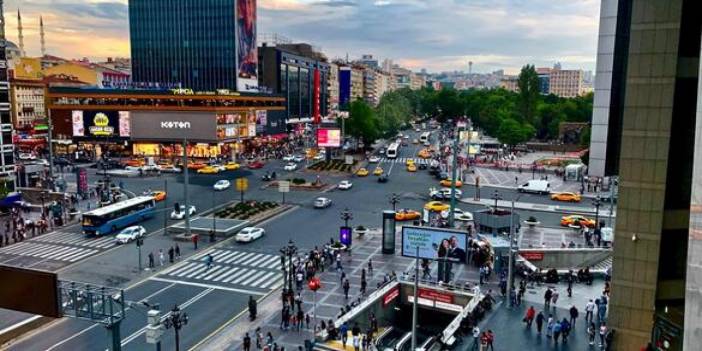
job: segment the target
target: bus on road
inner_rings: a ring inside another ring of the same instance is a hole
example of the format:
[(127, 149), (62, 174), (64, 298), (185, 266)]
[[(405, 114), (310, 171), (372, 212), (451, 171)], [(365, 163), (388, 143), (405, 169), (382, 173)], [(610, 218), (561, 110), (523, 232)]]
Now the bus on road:
[(420, 136), (419, 140), (421, 144), (428, 142), (430, 137), (431, 132), (423, 132)]
[(391, 159), (397, 158), (400, 145), (399, 143), (392, 143), (388, 148), (386, 152), (387, 159), (388, 158), (392, 158)]
[(112, 234), (119, 230), (154, 216), (155, 202), (154, 198), (150, 196), (139, 196), (93, 210), (82, 215), (82, 228), (84, 233), (89, 236), (98, 236)]

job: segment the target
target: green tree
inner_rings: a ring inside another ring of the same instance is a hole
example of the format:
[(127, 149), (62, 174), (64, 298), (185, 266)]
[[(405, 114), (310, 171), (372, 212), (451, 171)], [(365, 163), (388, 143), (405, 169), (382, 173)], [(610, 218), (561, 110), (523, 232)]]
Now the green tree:
[(522, 125), (517, 121), (511, 118), (506, 118), (508, 119), (503, 120), (500, 125), (496, 132), (496, 136), (501, 143), (511, 146), (514, 146), (524, 141), (524, 134)]
[(349, 117), (346, 123), (346, 133), (356, 138), (363, 140), (364, 143), (368, 144), (372, 144), (380, 135), (377, 118), (373, 109), (368, 104), (361, 100), (356, 100), (351, 103), (349, 107)]
[(519, 96), (518, 105), (519, 112), (524, 122), (534, 123), (535, 119), (536, 109), (540, 94), (538, 75), (533, 65), (525, 65), (521, 70), (518, 79)]
[(409, 122), (409, 121), (412, 116), (412, 108), (408, 99), (402, 94), (398, 92), (388, 92), (382, 96), (376, 110), (379, 128), (382, 135), (387, 137), (396, 134), (402, 126)]

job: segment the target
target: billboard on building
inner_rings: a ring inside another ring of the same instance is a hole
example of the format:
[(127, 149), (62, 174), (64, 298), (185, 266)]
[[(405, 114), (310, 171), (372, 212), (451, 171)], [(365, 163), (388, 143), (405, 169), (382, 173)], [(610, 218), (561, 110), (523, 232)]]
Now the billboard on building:
[(415, 258), (416, 254), (416, 249), (419, 248), (419, 257), (423, 259), (430, 259), (435, 260), (441, 258), (456, 262), (466, 262), (467, 238), (467, 233), (453, 230), (426, 227), (402, 226), (402, 256)]
[(130, 128), (124, 128), (124, 123), (129, 123), (130, 115), (130, 111), (91, 111), (75, 110), (71, 112), (73, 136), (78, 137), (94, 138), (98, 139), (107, 138), (130, 138)]
[(313, 72), (313, 113), (314, 123), (318, 125), (321, 121), (321, 114), (320, 97), (321, 93), (320, 88), (320, 72), (318, 68), (315, 68)]
[(256, 0), (236, 0), (236, 10), (237, 66), (238, 64), (237, 90), (241, 92), (254, 92), (258, 91), (258, 78), (257, 74), (258, 56), (256, 41), (256, 23), (257, 19), (256, 8)]
[(317, 147), (328, 147), (337, 148), (341, 146), (341, 133), (340, 129), (335, 129), (319, 128), (317, 131)]
[(351, 101), (351, 67), (339, 67), (339, 74), (338, 78), (339, 82), (339, 107), (343, 110), (348, 110), (348, 105)]
[(182, 112), (148, 111), (133, 111), (131, 115), (131, 132), (132, 140), (150, 140), (179, 141), (186, 139), (193, 141), (217, 141), (217, 117), (215, 113), (199, 112)]

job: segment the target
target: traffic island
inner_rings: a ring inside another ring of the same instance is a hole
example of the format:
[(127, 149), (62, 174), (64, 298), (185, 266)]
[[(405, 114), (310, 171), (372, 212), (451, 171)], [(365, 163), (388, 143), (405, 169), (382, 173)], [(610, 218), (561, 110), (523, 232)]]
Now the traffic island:
[(280, 206), (278, 203), (267, 201), (246, 201), (244, 202), (240, 202), (215, 212), (215, 218), (247, 220), (251, 218)]
[(347, 164), (344, 160), (338, 159), (334, 159), (329, 161), (321, 161), (314, 164), (306, 168), (309, 170), (320, 172), (331, 172), (350, 173), (357, 162), (355, 159), (352, 164)]
[[(291, 190), (311, 191), (318, 191), (322, 190), (330, 184), (321, 182), (320, 180), (316, 180), (313, 182), (309, 182), (302, 178), (295, 178), (291, 179), (285, 180)], [(274, 181), (265, 186), (266, 188), (271, 187), (280, 187), (280, 181)]]

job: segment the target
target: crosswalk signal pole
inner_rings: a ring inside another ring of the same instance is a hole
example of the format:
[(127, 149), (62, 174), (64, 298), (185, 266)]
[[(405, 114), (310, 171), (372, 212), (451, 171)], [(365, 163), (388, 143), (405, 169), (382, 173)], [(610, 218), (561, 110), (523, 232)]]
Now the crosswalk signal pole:
[(143, 245), (143, 238), (137, 238), (136, 240), (136, 244), (138, 251), (138, 271), (141, 272), (142, 270), (142, 253), (141, 248)]

